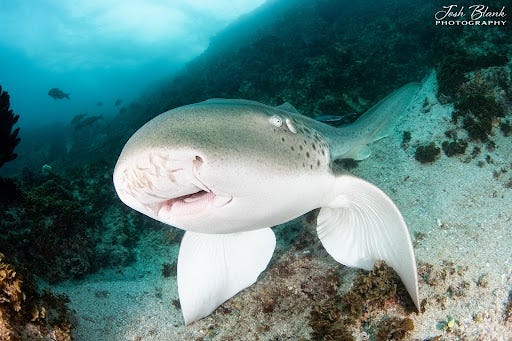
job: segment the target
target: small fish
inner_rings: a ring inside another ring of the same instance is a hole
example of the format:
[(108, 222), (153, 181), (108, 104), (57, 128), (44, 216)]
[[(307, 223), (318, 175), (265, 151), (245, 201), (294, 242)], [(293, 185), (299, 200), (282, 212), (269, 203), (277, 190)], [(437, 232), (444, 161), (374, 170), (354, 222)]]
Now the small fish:
[(316, 223), (318, 237), (329, 254), (341, 264), (370, 270), (376, 260), (383, 260), (397, 272), (416, 306), (419, 306), (418, 280), (415, 257), (408, 228), (398, 208), (384, 192), (368, 182), (333, 167), (333, 160), (347, 158), (362, 160), (370, 155), (369, 144), (389, 134), (401, 114), (412, 100), (419, 88), (418, 84), (408, 84), (382, 100), (351, 125), (336, 128), (301, 115), (288, 103), (275, 107), (244, 100), (214, 99), (173, 109), (156, 117), (144, 125), (128, 140), (119, 157), (113, 175), (114, 186), (121, 200), (130, 207), (152, 218), (186, 231), (181, 243), (177, 265), (177, 284), (184, 322), (188, 324), (207, 316), (225, 301), (255, 282), (272, 257), (276, 243), (273, 227), (320, 208)]
[(122, 99), (117, 99), (115, 102), (115, 106), (119, 106), (122, 102)]
[(102, 101), (98, 101), (96, 104), (96, 106), (100, 107), (103, 106), (103, 102)]
[(71, 125), (75, 125), (82, 121), (88, 114), (86, 113), (82, 113), (74, 116), (71, 121)]
[(90, 116), (85, 116), (81, 117), (79, 121), (75, 122), (74, 126), (75, 130), (78, 130), (91, 125), (96, 122), (104, 116), (101, 113), (100, 115)]
[(53, 88), (48, 91), (48, 95), (54, 99), (64, 99), (62, 98), (70, 99), (69, 95), (70, 95), (69, 93), (65, 93), (61, 90), (58, 88)]

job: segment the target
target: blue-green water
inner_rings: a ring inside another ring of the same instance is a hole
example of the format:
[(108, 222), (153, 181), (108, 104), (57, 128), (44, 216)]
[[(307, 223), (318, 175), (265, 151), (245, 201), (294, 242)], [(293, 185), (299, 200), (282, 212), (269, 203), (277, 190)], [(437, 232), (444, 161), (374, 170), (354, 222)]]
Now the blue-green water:
[[(509, 198), (510, 155), (506, 146), (510, 141), (512, 34), (505, 1), (486, 1), (486, 17), (471, 19), (473, 3), (462, 1), (452, 8), (452, 23), (435, 22), (449, 4), (402, 1), (385, 2), (316, 0), (312, 1), (244, 2), (201, 6), (192, 2), (169, 4), (158, 2), (116, 4), (108, 2), (79, 4), (0, 2), (0, 86), (10, 97), (10, 107), (19, 118), (15, 125), (5, 109), (0, 112), (0, 154), (2, 161), (0, 168), (0, 253), (29, 279), (32, 274), (42, 283), (65, 287), (71, 303), (84, 301), (73, 298), (73, 283), (78, 287), (92, 281), (102, 282), (152, 278), (156, 283), (175, 278), (176, 254), (182, 232), (154, 221), (122, 205), (113, 188), (112, 175), (115, 163), (126, 141), (143, 124), (164, 111), (211, 98), (244, 98), (275, 106), (287, 101), (305, 116), (351, 122), (392, 91), (409, 82), (421, 82), (434, 70), (437, 86), (416, 104), (417, 127), (406, 125), (409, 137), (400, 125), (395, 133), (401, 144), (396, 153), (404, 153), (415, 166), (435, 168), (438, 162), (459, 160), (460, 167), (478, 167), (500, 186), (494, 197)], [(266, 274), (288, 279), (282, 267), (312, 267), (310, 255), (318, 256), (321, 269), (335, 268), (337, 287), (348, 289), (354, 276), (336, 268), (312, 233), (304, 233), (305, 226), (316, 224), (314, 214), (305, 223), (300, 219), (289, 228), (277, 227), (278, 251)], [(290, 295), (278, 304), (265, 303), (270, 329), (259, 326), (261, 338), (313, 338), (321, 335), (311, 324), (309, 311), (298, 319), (305, 328), (293, 335), (294, 324), (272, 320), (272, 313), (283, 317), (292, 300), (301, 297)], [(379, 321), (372, 319), (373, 308), (364, 308), (368, 314), (347, 328), (357, 335), (362, 329), (374, 340)], [(251, 318), (240, 306), (229, 306), (215, 315), (212, 330), (223, 330), (223, 318)], [(302, 292), (325, 313), (324, 296), (316, 297), (314, 290), (339, 300), (326, 286), (316, 287), (306, 280)], [(429, 134), (420, 131), (423, 123), (433, 119), (429, 113), (442, 104), (452, 109)], [(414, 199), (395, 197), (392, 188), (379, 184), (416, 221), (414, 213), (431, 212), (429, 208), (414, 208)], [(176, 314), (173, 323), (183, 328), (176, 293), (160, 294), (155, 299), (166, 298), (162, 307)], [(343, 167), (373, 178), (374, 183), (386, 178), (367, 171), (365, 163), (344, 162)], [(22, 308), (28, 311), (51, 303), (30, 294)], [(500, 301), (501, 327), (511, 322), (506, 298)], [(431, 227), (409, 226), (417, 243)], [(99, 288), (90, 300), (108, 300), (110, 287)], [(69, 98), (52, 98), (48, 93), (51, 88), (61, 89)], [(338, 302), (339, 316), (328, 323), (346, 322), (342, 303)], [(84, 319), (78, 310), (79, 318), (63, 318), (73, 328)], [(254, 297), (242, 302), (257, 301), (266, 287), (259, 286)], [(313, 271), (316, 282), (333, 279)], [(288, 276), (306, 279), (309, 273), (297, 271)], [(433, 258), (424, 257), (420, 246), (421, 262), (437, 264)], [(339, 337), (335, 328), (326, 328), (322, 333)], [(416, 176), (398, 171), (405, 183)], [(438, 334), (451, 332), (439, 321)], [(431, 288), (420, 274), (420, 289)], [(10, 140), (18, 127), (19, 145)], [(182, 338), (200, 335), (179, 330)], [(386, 162), (381, 154), (372, 154), (371, 158)], [(86, 339), (87, 332), (82, 329), (75, 336)], [(205, 340), (225, 333), (206, 333)], [(400, 318), (411, 317), (410, 312), (400, 311)], [(42, 318), (40, 324), (56, 324)], [(156, 330), (154, 335), (173, 335)], [(398, 299), (401, 310), (408, 305)], [(500, 290), (510, 290), (509, 281)], [(431, 302), (431, 310), (442, 308)], [(393, 170), (393, 163), (381, 168)], [(174, 282), (161, 285), (175, 288)], [(9, 309), (9, 317), (19, 313)], [(4, 95), (1, 107), (7, 109)], [(437, 221), (429, 215), (424, 221)], [(278, 293), (285, 295), (278, 283)], [(306, 255), (307, 261), (296, 261)], [(174, 250), (165, 255), (165, 248)], [(293, 250), (294, 259), (286, 250)]]

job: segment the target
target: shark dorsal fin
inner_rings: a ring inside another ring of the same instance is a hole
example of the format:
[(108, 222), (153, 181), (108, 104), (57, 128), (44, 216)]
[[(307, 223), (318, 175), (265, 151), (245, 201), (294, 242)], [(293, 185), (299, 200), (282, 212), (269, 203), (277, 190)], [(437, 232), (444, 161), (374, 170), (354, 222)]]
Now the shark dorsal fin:
[(284, 102), (284, 103), (276, 107), (278, 109), (289, 112), (298, 114), (299, 113), (295, 107), (288, 102)]

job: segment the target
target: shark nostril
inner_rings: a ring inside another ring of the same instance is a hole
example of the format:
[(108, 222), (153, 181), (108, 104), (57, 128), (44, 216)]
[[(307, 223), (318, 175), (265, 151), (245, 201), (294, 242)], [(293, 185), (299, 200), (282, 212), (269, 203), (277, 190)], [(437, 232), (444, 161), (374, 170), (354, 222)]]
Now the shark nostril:
[(193, 169), (194, 174), (197, 176), (200, 174), (200, 169), (204, 162), (203, 159), (199, 156), (195, 156), (194, 160), (192, 161)]
[(197, 166), (198, 167), (202, 165), (203, 163), (203, 159), (199, 156), (195, 156), (195, 158), (193, 162), (194, 166)]

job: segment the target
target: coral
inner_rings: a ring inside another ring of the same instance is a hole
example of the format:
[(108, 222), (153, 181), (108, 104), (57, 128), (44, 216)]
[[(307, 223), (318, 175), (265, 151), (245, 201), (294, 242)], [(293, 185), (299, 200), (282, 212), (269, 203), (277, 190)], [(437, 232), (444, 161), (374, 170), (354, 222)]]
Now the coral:
[(71, 330), (76, 322), (74, 315), (67, 308), (68, 298), (63, 295), (55, 295), (49, 292), (38, 293), (33, 279), (26, 275), (21, 275), (12, 265), (5, 261), (5, 256), (0, 253), (0, 340), (10, 341), (21, 340), (36, 340), (46, 341), (55, 340), (60, 341), (71, 340)]
[(438, 157), (440, 153), (440, 149), (436, 146), (434, 142), (430, 142), (432, 143), (425, 145), (421, 145), (417, 147), (414, 155), (415, 159), (421, 163), (430, 163), (435, 161)]
[(456, 139), (452, 141), (443, 141), (441, 147), (445, 154), (449, 157), (456, 155), (464, 154), (468, 145), (468, 143), (464, 140), (460, 139)]
[(20, 127), (12, 130), (19, 118), (19, 115), (15, 115), (10, 108), (10, 98), (8, 93), (2, 90), (0, 85), (0, 168), (7, 162), (14, 160), (18, 155), (14, 153), (14, 149), (20, 141), (18, 135)]
[(9, 264), (4, 262), (5, 256), (0, 253), (0, 304), (6, 304), (11, 307), (14, 312), (19, 312), (21, 309), (21, 305), (25, 298), (21, 290), (22, 281), (20, 277), (16, 272), (13, 267)]

